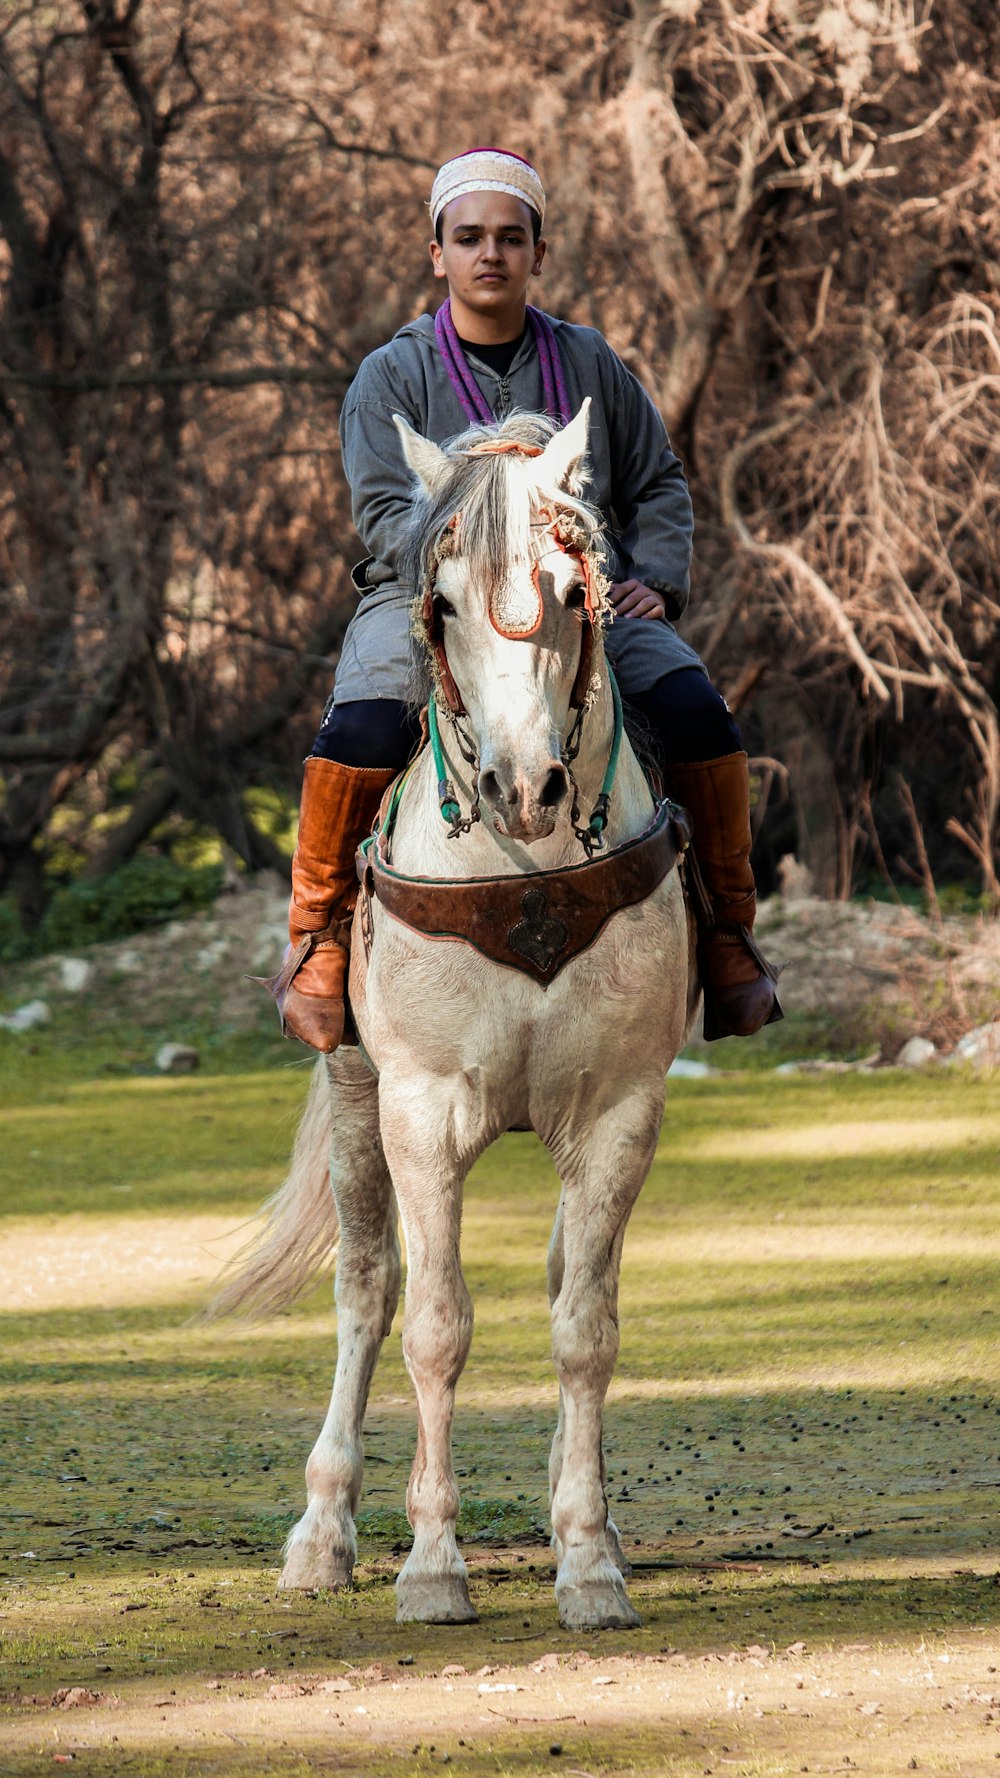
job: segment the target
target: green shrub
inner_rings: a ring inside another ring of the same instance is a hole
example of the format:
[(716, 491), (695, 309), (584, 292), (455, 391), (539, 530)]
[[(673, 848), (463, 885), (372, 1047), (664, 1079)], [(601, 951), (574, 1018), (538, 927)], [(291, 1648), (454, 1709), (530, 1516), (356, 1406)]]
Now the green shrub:
[(251, 786), (244, 794), (244, 806), (254, 825), (290, 854), (295, 849), (299, 808), (298, 799), (269, 786)]
[[(990, 914), (998, 912), (995, 901), (974, 879), (968, 878), (961, 881), (935, 884), (936, 896), (941, 912), (945, 915), (967, 916), (981, 913)], [(922, 916), (929, 916), (931, 909), (925, 889), (920, 885), (904, 883), (889, 887), (881, 877), (870, 875), (861, 878), (853, 896), (855, 900), (900, 903)]]
[(998, 912), (993, 897), (972, 879), (961, 883), (949, 883), (938, 887), (937, 894), (941, 911), (946, 915), (973, 915), (978, 913), (989, 914)]
[(165, 856), (141, 855), (105, 878), (78, 881), (54, 892), (38, 933), (38, 948), (49, 950), (123, 937), (189, 915), (211, 904), (220, 892), (224, 875), (221, 864), (186, 867)]

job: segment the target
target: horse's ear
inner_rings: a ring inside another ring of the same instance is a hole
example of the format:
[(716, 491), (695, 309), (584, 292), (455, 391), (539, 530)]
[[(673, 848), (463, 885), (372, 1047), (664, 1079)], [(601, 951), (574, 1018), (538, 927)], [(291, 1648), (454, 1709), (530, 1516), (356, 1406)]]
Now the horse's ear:
[(416, 432), (402, 415), (393, 414), (393, 419), (399, 434), (406, 463), (431, 499), (438, 493), (449, 473), (450, 468), (449, 459), (437, 444)]
[(555, 434), (538, 460), (536, 467), (539, 479), (577, 496), (583, 485), (580, 468), (587, 449), (591, 400), (588, 395), (584, 400), (577, 414), (562, 430)]

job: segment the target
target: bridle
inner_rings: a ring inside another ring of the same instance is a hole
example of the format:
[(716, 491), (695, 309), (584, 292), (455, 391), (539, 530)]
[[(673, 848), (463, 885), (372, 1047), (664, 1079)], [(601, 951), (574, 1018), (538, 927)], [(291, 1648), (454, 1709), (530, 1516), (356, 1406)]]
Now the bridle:
[[(588, 623), (582, 632), (580, 657), (570, 699), (570, 708), (582, 711), (588, 699), (592, 665), (594, 630), (599, 620), (600, 600), (593, 560), (585, 549), (574, 547), (574, 539), (561, 530), (557, 513), (545, 508), (530, 529), (542, 534), (531, 542), (532, 580), (537, 600), (537, 618), (531, 626), (509, 629), (499, 625), (490, 607), (490, 621), (500, 634), (517, 639), (527, 639), (540, 628), (545, 604), (541, 584), (541, 564), (545, 557), (559, 550), (577, 563), (584, 590), (584, 612)], [(452, 515), (431, 552), (421, 608), (422, 625), (437, 666), (440, 688), (452, 718), (466, 716), (464, 702), (448, 663), (441, 613), (435, 608), (433, 584), (437, 566), (457, 545), (461, 514)], [(470, 448), (468, 455), (517, 455), (530, 458), (542, 455), (541, 446), (510, 440), (485, 440)], [(546, 538), (552, 540), (543, 548)]]
[[(558, 513), (544, 508), (532, 523), (531, 576), (538, 607), (532, 622), (508, 629), (498, 621), (490, 604), (490, 621), (499, 634), (515, 639), (526, 640), (540, 628), (544, 613), (544, 595), (541, 578), (544, 557), (560, 551), (576, 562), (583, 586), (585, 623), (582, 627), (580, 656), (569, 702), (576, 715), (560, 754), (574, 791), (571, 819), (574, 831), (589, 856), (602, 847), (611, 790), (617, 767), (623, 729), (621, 702), (614, 676), (610, 673), (615, 712), (614, 738), (604, 782), (586, 828), (579, 821), (579, 789), (571, 767), (579, 752), (583, 719), (589, 705), (595, 630), (600, 620), (600, 593), (592, 556), (561, 526)], [(440, 811), (450, 828), (450, 837), (459, 837), (480, 820), (479, 763), (475, 744), (458, 726), (468, 713), (448, 662), (442, 614), (435, 604), (434, 583), (439, 563), (456, 550), (461, 516), (455, 513), (443, 529), (430, 553), (421, 607), (422, 626), (436, 664), (439, 689), (461, 753), (473, 771), (473, 798), (469, 816), (463, 818), (445, 763), (438, 725), (436, 695), (432, 694), (428, 707), (428, 727), (437, 776)], [(500, 455), (541, 456), (542, 447), (513, 440), (485, 440), (471, 447), (468, 455)]]

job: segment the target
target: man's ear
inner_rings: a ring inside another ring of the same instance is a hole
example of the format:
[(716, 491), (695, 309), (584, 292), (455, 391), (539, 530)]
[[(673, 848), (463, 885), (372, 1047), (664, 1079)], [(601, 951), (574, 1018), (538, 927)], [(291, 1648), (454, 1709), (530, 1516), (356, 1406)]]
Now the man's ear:
[(586, 397), (575, 417), (560, 431), (555, 434), (534, 466), (540, 482), (546, 482), (574, 495), (578, 495), (582, 489), (583, 478), (580, 472), (588, 444), (591, 397)]
[(450, 474), (450, 463), (445, 453), (432, 441), (417, 433), (403, 416), (394, 413), (393, 419), (399, 434), (405, 460), (427, 495), (433, 498), (440, 490)]
[(435, 235), (429, 244), (429, 250), (434, 276), (438, 278), (444, 278), (446, 274), (443, 263), (442, 248)]

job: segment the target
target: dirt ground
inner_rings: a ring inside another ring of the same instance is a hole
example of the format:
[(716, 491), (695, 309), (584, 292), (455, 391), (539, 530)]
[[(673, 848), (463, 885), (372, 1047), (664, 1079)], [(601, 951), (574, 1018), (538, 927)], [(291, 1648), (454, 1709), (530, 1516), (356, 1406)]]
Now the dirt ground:
[(282, 1771), (395, 1772), (449, 1764), (460, 1772), (562, 1772), (576, 1778), (615, 1773), (894, 1773), (914, 1770), (972, 1778), (995, 1771), (1000, 1754), (1000, 1691), (997, 1638), (982, 1629), (938, 1637), (907, 1649), (856, 1643), (814, 1650), (799, 1642), (784, 1650), (762, 1645), (694, 1656), (671, 1650), (652, 1656), (549, 1651), (528, 1664), (486, 1664), (469, 1674), (459, 1657), (446, 1660), (434, 1671), (410, 1674), (392, 1660), (360, 1670), (344, 1666), (277, 1681), (268, 1672), (236, 1673), (157, 1694), (155, 1683), (127, 1696), (93, 1695), (27, 1715), (7, 1738), (5, 1772), (23, 1773), (71, 1760), (81, 1770)]
[(123, 1308), (159, 1301), (169, 1291), (201, 1288), (207, 1293), (221, 1266), (240, 1247), (240, 1235), (234, 1231), (232, 1216), (203, 1216), (197, 1217), (123, 1217), (96, 1225), (93, 1216), (66, 1216), (44, 1228), (25, 1224), (5, 1231), (0, 1246), (0, 1299), (6, 1312), (59, 1310), (70, 1300), (77, 1309), (102, 1306), (111, 1294), (116, 1305)]

